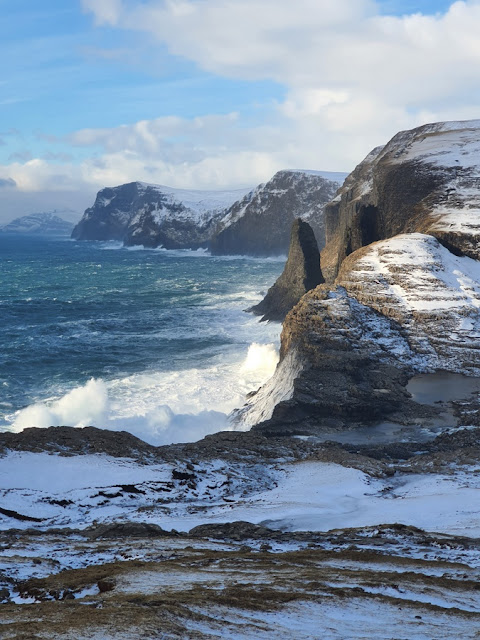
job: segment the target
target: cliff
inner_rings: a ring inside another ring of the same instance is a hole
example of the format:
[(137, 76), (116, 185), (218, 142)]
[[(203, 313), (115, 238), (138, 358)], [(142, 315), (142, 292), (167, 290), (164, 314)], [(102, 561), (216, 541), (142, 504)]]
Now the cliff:
[(127, 246), (140, 245), (153, 248), (159, 246), (169, 249), (206, 247), (227, 207), (245, 195), (246, 189), (227, 191), (205, 191), (183, 190), (137, 182), (127, 184), (103, 189), (98, 193), (93, 207), (86, 210), (82, 219), (73, 231), (72, 238), (79, 240), (112, 240), (123, 241)]
[(294, 219), (300, 216), (310, 223), (321, 246), (325, 244), (323, 208), (336, 192), (344, 174), (301, 171), (280, 171), (268, 182), (252, 191), (244, 189), (228, 191), (200, 191), (173, 189), (168, 187), (136, 182), (100, 190), (93, 206), (85, 211), (83, 218), (73, 230), (72, 237), (78, 240), (118, 240), (128, 245), (140, 245), (153, 248), (159, 246), (170, 249), (207, 247), (215, 254), (243, 254), (259, 256), (282, 255), (288, 251), (290, 229)]
[(349, 177), (335, 202), (328, 206), (327, 225), (328, 244), (322, 254), (322, 271), (326, 270), (331, 284), (320, 286), (306, 294), (286, 318), (281, 337), (281, 361), (273, 378), (251, 398), (238, 415), (241, 421), (265, 433), (315, 433), (389, 421), (404, 425), (439, 420), (440, 407), (416, 403), (407, 390), (408, 380), (417, 373), (448, 372), (479, 376), (478, 341), (480, 337), (480, 267), (477, 244), (480, 217), (480, 194), (477, 163), (480, 135), (480, 121), (464, 123), (441, 123), (398, 134), (386, 147), (371, 154)]
[(340, 186), (344, 174), (334, 174), (309, 171), (278, 171), (269, 182), (258, 186), (254, 192), (235, 204), (227, 211), (210, 243), (210, 248), (213, 254), (240, 254), (260, 256), (282, 255), (288, 252), (291, 226), (297, 217), (309, 223), (313, 230), (319, 246), (324, 247), (325, 241), (324, 207), (334, 196)]
[(312, 229), (309, 224), (297, 218), (292, 225), (288, 258), (284, 270), (273, 286), (269, 289), (264, 299), (249, 310), (258, 315), (263, 315), (262, 320), (283, 321), (286, 315), (301, 298), (307, 292), (323, 282), (320, 266), (320, 256), (317, 243)]
[(454, 253), (479, 259), (478, 238), (480, 231), (480, 121), (471, 121), (428, 124), (409, 131), (400, 132), (385, 146), (374, 149), (348, 177), (334, 200), (325, 207), (325, 221), (327, 245), (322, 254), (322, 269), (327, 282), (333, 282), (345, 257), (354, 251), (373, 242), (403, 233), (419, 232), (433, 235)]

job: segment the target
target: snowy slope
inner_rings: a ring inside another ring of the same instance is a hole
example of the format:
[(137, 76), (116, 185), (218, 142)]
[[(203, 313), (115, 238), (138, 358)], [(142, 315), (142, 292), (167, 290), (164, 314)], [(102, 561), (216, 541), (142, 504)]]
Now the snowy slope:
[(361, 303), (400, 323), (414, 351), (425, 356), (428, 369), (442, 369), (479, 375), (480, 371), (477, 353), (477, 344), (480, 339), (480, 263), (468, 257), (455, 256), (432, 236), (417, 233), (400, 235), (374, 244), (349, 256), (343, 264), (337, 282)]
[(74, 226), (74, 222), (64, 219), (61, 215), (72, 218), (72, 213), (78, 219), (79, 215), (69, 211), (61, 212), (54, 211), (52, 212), (35, 213), (17, 218), (7, 224), (0, 227), (0, 232), (7, 233), (53, 235), (70, 235)]
[[(72, 457), (24, 452), (10, 454), (0, 459), (1, 509), (16, 513), (18, 517), (0, 514), (0, 528), (69, 526), (82, 528), (95, 521), (139, 521), (159, 524), (162, 528), (186, 531), (200, 524), (230, 521), (246, 521), (290, 531), (324, 531), (347, 527), (359, 527), (398, 522), (433, 531), (474, 536), (480, 536), (478, 508), (479, 475), (459, 470), (448, 475), (435, 473), (424, 475), (398, 474), (393, 478), (373, 478), (358, 470), (330, 463), (314, 462), (283, 463), (274, 466), (218, 460), (196, 463), (190, 471), (171, 463), (140, 464), (132, 460), (99, 455), (80, 455)], [(190, 474), (191, 480), (178, 479), (178, 471)], [(18, 514), (29, 519), (20, 520)]]

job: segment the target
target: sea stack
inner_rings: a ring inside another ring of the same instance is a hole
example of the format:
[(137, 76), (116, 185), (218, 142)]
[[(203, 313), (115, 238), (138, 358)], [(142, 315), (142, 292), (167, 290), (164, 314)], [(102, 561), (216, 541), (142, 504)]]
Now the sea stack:
[(305, 293), (324, 282), (320, 266), (320, 254), (314, 233), (310, 225), (299, 218), (294, 221), (292, 226), (288, 258), (284, 270), (273, 286), (269, 289), (264, 299), (249, 310), (258, 315), (262, 315), (262, 321), (283, 321), (288, 312), (294, 307)]

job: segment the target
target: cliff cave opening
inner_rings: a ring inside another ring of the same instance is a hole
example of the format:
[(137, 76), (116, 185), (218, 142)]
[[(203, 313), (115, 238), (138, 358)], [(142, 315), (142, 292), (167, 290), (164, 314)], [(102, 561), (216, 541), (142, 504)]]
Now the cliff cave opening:
[(378, 240), (382, 239), (379, 229), (379, 211), (377, 207), (373, 205), (362, 206), (359, 212), (359, 228), (361, 236), (361, 246), (366, 246)]

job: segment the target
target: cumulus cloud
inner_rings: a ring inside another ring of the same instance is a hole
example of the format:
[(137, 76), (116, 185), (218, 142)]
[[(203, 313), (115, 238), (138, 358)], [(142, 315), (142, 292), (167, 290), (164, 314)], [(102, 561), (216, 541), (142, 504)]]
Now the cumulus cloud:
[(17, 185), (15, 181), (11, 178), (0, 178), (0, 189), (11, 188), (15, 188)]
[[(285, 100), (270, 110), (272, 125), (252, 128), (241, 127), (242, 115), (216, 116), (186, 121), (179, 118), (164, 118), (111, 130), (82, 131), (71, 137), (74, 144), (101, 144), (107, 153), (119, 154), (124, 149), (156, 159), (173, 167), (179, 163), (196, 164), (202, 174), (205, 166), (214, 165), (224, 137), (226, 161), (238, 165), (249, 151), (262, 158), (261, 166), (307, 166), (337, 169), (351, 169), (373, 147), (386, 141), (399, 130), (434, 120), (476, 117), (480, 93), (478, 70), (480, 62), (480, 0), (454, 1), (446, 12), (429, 15), (416, 14), (400, 16), (383, 15), (374, 0), (265, 0), (143, 0), (93, 2), (84, 0), (84, 9), (91, 12), (97, 22), (147, 33), (172, 54), (188, 59), (203, 69), (223, 76), (248, 80), (271, 79), (286, 88)], [(175, 135), (185, 136), (185, 149), (175, 141)]]
[(248, 80), (270, 79), (284, 87), (284, 98), (279, 103), (263, 106), (264, 121), (248, 126), (242, 111), (185, 118), (174, 115), (135, 122), (118, 127), (80, 129), (61, 141), (46, 134), (49, 143), (82, 147), (82, 160), (76, 164), (64, 155), (62, 164), (55, 163), (55, 153), (31, 159), (17, 157), (0, 169), (0, 177), (15, 179), (20, 191), (53, 190), (59, 193), (71, 190), (88, 190), (138, 179), (182, 187), (209, 188), (255, 184), (269, 178), (277, 169), (298, 167), (331, 170), (350, 170), (375, 146), (384, 143), (398, 131), (432, 121), (478, 117), (480, 45), (480, 0), (454, 1), (446, 12), (428, 15), (383, 16), (375, 0), (239, 0), (82, 0), (83, 9), (94, 16), (95, 24), (147, 34), (149, 42), (157, 41), (161, 57), (166, 50), (220, 76)]
[(97, 25), (105, 25), (103, 24), (116, 25), (123, 11), (122, 0), (82, 0), (82, 5), (85, 11), (89, 11), (93, 13), (95, 17), (95, 21)]
[[(238, 77), (250, 80), (268, 78), (290, 87), (300, 87), (335, 92), (339, 88), (358, 89), (405, 102), (421, 103), (426, 99), (439, 99), (475, 81), (480, 60), (480, 3), (476, 0), (454, 2), (445, 14), (393, 16), (379, 15), (379, 7), (371, 0), (298, 0), (294, 3), (287, 0), (153, 0), (145, 2), (115, 3), (114, 22), (121, 27), (146, 32), (168, 47), (170, 52), (193, 61), (205, 70), (231, 77)], [(93, 13), (97, 21), (105, 20), (107, 2), (84, 0), (84, 6)]]

